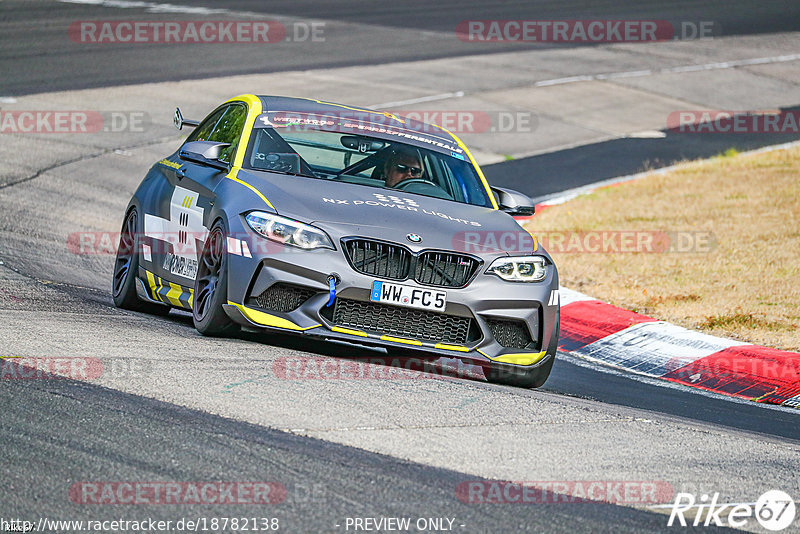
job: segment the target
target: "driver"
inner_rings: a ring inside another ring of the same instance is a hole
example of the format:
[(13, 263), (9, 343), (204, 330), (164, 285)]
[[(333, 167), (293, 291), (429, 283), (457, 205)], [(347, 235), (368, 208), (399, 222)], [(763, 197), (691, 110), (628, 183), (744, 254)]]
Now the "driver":
[(386, 187), (394, 187), (401, 182), (407, 180), (416, 178), (417, 179), (421, 178), (423, 173), (418, 157), (414, 152), (405, 150), (400, 150), (392, 152), (385, 162), (383, 172)]

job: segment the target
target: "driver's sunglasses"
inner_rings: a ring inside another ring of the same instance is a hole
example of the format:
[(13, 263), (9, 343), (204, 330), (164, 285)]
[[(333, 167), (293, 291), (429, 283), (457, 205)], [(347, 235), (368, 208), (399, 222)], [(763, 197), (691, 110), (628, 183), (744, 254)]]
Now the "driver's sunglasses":
[(404, 174), (409, 173), (413, 176), (421, 176), (423, 172), (421, 168), (400, 164), (396, 164), (395, 169), (400, 173)]

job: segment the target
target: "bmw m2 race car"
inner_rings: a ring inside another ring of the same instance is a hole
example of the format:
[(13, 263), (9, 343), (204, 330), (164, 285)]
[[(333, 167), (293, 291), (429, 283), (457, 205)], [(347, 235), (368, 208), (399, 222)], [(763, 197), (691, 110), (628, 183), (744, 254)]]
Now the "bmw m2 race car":
[(300, 98), (242, 95), (226, 101), (200, 122), (184, 120), (178, 108), (175, 115), (176, 127), (195, 127), (179, 150), (154, 164), (136, 190), (125, 213), (113, 274), (113, 298), (117, 307), (163, 314), (175, 307), (192, 312), (195, 328), (204, 335), (230, 335), (242, 326), (382, 347), (392, 351), (462, 359), (482, 366), (490, 380), (525, 387), (539, 387), (548, 377), (556, 354), (560, 315), (557, 271), (548, 253), (511, 216), (532, 214), (532, 200), (518, 192), (490, 187), (465, 145), (446, 129), (387, 113)]

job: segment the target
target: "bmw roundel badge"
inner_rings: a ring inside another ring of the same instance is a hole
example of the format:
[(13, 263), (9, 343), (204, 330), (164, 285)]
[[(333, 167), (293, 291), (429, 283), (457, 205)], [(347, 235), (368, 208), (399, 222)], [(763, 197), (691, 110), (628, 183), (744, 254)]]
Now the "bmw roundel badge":
[(409, 233), (406, 237), (409, 241), (414, 243), (418, 243), (422, 241), (422, 237), (420, 235), (413, 233)]

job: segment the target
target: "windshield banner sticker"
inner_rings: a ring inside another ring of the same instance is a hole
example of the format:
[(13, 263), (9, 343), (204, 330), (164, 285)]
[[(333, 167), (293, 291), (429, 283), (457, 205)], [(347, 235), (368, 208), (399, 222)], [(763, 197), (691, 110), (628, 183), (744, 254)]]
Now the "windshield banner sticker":
[(254, 127), (270, 127), (286, 131), (297, 131), (321, 130), (343, 133), (371, 133), (387, 138), (416, 141), (449, 152), (455, 157), (464, 153), (462, 148), (451, 139), (442, 136), (443, 130), (436, 126), (388, 113), (348, 110), (334, 113), (316, 114), (298, 112), (271, 112), (260, 115)]

